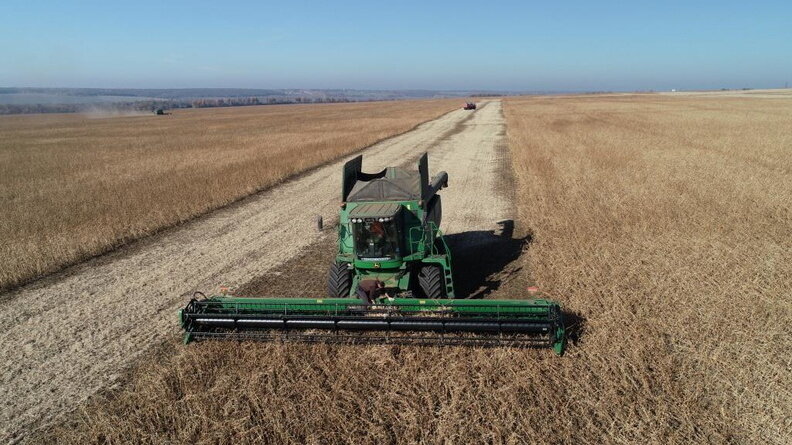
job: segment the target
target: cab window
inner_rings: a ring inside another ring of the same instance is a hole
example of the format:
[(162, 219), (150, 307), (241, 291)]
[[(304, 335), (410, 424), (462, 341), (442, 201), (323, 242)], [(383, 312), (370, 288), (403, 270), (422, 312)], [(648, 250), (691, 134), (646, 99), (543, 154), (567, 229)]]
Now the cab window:
[(372, 218), (371, 220), (355, 223), (353, 225), (356, 252), (358, 257), (363, 260), (384, 260), (393, 259), (399, 257), (399, 244), (398, 233), (395, 220), (381, 221)]

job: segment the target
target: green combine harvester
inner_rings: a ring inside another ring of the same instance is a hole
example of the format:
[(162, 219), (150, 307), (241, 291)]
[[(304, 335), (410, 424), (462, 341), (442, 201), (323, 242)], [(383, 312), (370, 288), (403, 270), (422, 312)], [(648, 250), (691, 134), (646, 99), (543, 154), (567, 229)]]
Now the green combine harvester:
[(472, 345), (498, 345), (532, 347), (552, 347), (559, 355), (563, 353), (566, 339), (562, 314), (558, 302), (542, 299), (508, 300), (462, 299), (455, 295), (451, 253), (439, 227), (441, 220), (441, 200), (438, 191), (448, 186), (448, 174), (442, 171), (429, 180), (427, 154), (420, 158), (417, 172), (391, 167), (377, 173), (362, 173), (362, 155), (346, 163), (343, 170), (341, 207), (339, 215), (337, 255), (328, 272), (328, 298), (244, 298), (222, 295), (192, 300), (179, 314), (181, 324), (185, 331), (185, 342), (204, 339), (271, 340), (371, 343)]

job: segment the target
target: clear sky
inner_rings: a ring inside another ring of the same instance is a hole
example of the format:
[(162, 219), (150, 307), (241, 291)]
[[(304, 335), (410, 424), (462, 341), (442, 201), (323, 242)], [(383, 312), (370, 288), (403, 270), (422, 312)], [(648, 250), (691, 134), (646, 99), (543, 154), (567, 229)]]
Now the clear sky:
[(596, 90), (739, 88), (781, 87), (792, 80), (792, 0), (778, 1), (562, 1), (405, 1), (203, 1), (195, 0), (73, 1), (1, 0), (0, 5), (0, 86), (173, 88), (190, 87), (419, 89)]

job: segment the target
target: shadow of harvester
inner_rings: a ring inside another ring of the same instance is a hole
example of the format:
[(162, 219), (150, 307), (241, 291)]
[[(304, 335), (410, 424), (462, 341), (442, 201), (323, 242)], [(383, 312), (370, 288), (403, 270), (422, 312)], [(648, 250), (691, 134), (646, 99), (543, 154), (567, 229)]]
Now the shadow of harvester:
[(517, 273), (523, 268), (519, 265), (510, 264), (516, 261), (531, 242), (531, 235), (521, 238), (512, 238), (514, 230), (514, 221), (506, 220), (498, 223), (498, 229), (489, 231), (470, 231), (444, 236), (452, 254), (454, 271), (454, 281), (457, 298), (483, 298), (498, 289), (506, 278)]
[[(498, 223), (498, 229), (490, 231), (471, 231), (445, 236), (452, 254), (454, 270), (454, 281), (457, 298), (485, 298), (500, 288), (505, 281), (521, 272), (523, 268), (521, 263), (516, 262), (532, 241), (531, 234), (521, 238), (513, 238), (514, 222), (509, 219)], [(585, 332), (586, 318), (580, 313), (562, 309), (567, 330), (568, 341), (572, 344), (577, 344)], [(505, 298), (532, 298), (527, 292), (525, 294), (511, 295)]]

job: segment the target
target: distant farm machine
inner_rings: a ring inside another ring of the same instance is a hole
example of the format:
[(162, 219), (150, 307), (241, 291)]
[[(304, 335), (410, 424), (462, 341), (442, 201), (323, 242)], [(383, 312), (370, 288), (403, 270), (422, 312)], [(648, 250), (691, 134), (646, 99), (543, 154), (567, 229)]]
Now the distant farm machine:
[(494, 345), (530, 347), (551, 347), (560, 355), (565, 349), (565, 329), (559, 303), (544, 299), (491, 300), (487, 299), (462, 299), (455, 293), (451, 251), (439, 227), (441, 222), (441, 198), (438, 192), (448, 186), (448, 174), (442, 171), (429, 180), (427, 154), (419, 159), (417, 172), (391, 166), (377, 173), (362, 173), (362, 155), (344, 164), (342, 180), (342, 203), (339, 213), (337, 252), (328, 274), (328, 296), (315, 298), (247, 298), (221, 295), (191, 300), (179, 315), (186, 342), (205, 339), (293, 340), (323, 342)]

